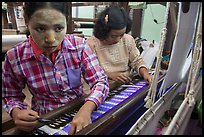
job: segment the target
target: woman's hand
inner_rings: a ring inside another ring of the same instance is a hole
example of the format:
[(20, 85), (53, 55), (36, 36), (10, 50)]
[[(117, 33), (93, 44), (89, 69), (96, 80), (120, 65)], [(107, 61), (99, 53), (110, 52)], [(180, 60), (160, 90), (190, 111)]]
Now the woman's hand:
[(36, 111), (30, 110), (21, 110), (18, 108), (14, 108), (12, 111), (12, 117), (15, 124), (18, 129), (28, 132), (33, 130), (37, 125), (38, 122), (37, 121), (38, 113)]
[(132, 81), (132, 79), (129, 73), (125, 72), (108, 72), (106, 73), (108, 77), (108, 78), (117, 82), (121, 84), (130, 83), (128, 82)]
[(92, 112), (96, 107), (95, 103), (91, 101), (86, 101), (86, 103), (82, 106), (74, 117), (71, 123), (70, 129), (69, 131), (69, 135), (71, 135), (75, 134), (84, 128), (88, 125), (92, 123), (91, 118), (91, 114)]
[(152, 76), (148, 73), (143, 76), (144, 80), (148, 82), (148, 84), (151, 84), (152, 82)]
[(141, 67), (139, 71), (140, 71), (140, 75), (142, 76), (144, 80), (148, 82), (148, 84), (151, 84), (152, 82), (152, 77), (148, 72), (146, 68), (142, 67)]

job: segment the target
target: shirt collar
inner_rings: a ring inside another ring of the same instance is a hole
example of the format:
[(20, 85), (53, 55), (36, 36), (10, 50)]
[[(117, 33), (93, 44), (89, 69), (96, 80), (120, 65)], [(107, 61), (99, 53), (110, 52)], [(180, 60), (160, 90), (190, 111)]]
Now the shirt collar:
[(34, 41), (31, 35), (29, 38), (30, 39), (30, 43), (33, 49), (33, 51), (37, 58), (39, 59), (39, 56), (44, 52), (41, 48), (40, 49)]
[[(41, 54), (45, 54), (45, 53), (42, 49), (38, 47), (36, 43), (34, 41), (31, 35), (29, 38), (30, 39), (30, 43), (33, 49), (33, 51), (37, 58), (39, 59), (39, 58)], [(61, 44), (59, 44), (56, 49), (53, 53), (55, 54), (59, 53), (58, 52), (61, 48)]]
[[(62, 50), (63, 53), (66, 53), (70, 51), (68, 50), (76, 50), (76, 45), (77, 44), (82, 43), (80, 42), (79, 43), (76, 39), (78, 38), (73, 38), (75, 37), (68, 35), (70, 34), (66, 34), (62, 42), (61, 43), (61, 48), (60, 46), (56, 48), (59, 50)], [(24, 51), (25, 53), (23, 55), (23, 59), (25, 59), (25, 60), (32, 57), (32, 56), (36, 56), (34, 57), (38, 58), (36, 57), (37, 51), (33, 52), (35, 51), (34, 50), (36, 46), (36, 50), (38, 49), (41, 50), (34, 41), (31, 36), (30, 34), (28, 38), (28, 39), (25, 40), (23, 45), (25, 46), (25, 50)], [(75, 42), (71, 42), (71, 41), (75, 41)], [(41, 55), (43, 53), (42, 51)], [(40, 55), (41, 54), (37, 55), (40, 56)], [(32, 42), (32, 46), (31, 44)], [(77, 43), (75, 44), (73, 43)], [(80, 41), (80, 38), (79, 40)]]

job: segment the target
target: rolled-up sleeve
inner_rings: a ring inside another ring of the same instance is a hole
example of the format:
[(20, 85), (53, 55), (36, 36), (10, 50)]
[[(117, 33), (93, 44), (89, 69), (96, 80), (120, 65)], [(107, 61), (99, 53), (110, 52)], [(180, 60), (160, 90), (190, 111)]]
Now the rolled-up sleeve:
[(104, 71), (99, 64), (99, 63), (96, 56), (88, 45), (85, 42), (85, 47), (82, 54), (82, 66), (84, 74), (84, 78), (87, 83), (90, 87), (91, 91), (89, 95), (85, 100), (85, 101), (89, 100), (94, 102), (95, 103), (97, 107), (105, 100), (109, 91), (109, 88), (107, 76)]
[[(25, 109), (27, 108), (27, 104), (23, 103), (25, 98), (25, 96), (22, 90), (25, 86), (25, 84), (22, 79), (21, 81), (15, 74), (14, 71), (18, 71), (19, 65), (18, 67), (18, 63), (15, 62), (16, 58), (15, 59), (11, 58), (13, 59), (9, 59), (13, 61), (9, 61), (8, 55), (7, 57), (6, 55), (5, 60), (2, 70), (3, 71), (2, 76), (2, 106), (10, 115), (10, 113), (12, 109), (17, 107), (21, 109)], [(13, 54), (9, 57), (14, 57), (14, 54), (11, 51), (10, 54)]]
[(140, 55), (140, 53), (136, 46), (136, 44), (133, 37), (130, 37), (130, 48), (129, 46), (130, 50), (129, 49), (130, 53), (130, 66), (136, 70), (140, 76), (141, 76), (139, 72), (139, 70), (142, 66), (143, 67), (147, 68), (143, 59)]

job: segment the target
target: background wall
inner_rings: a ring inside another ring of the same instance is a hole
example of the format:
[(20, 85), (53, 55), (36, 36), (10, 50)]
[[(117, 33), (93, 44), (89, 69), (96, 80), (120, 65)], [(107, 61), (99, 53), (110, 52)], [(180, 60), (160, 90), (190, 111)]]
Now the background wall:
[[(78, 7), (72, 7), (72, 17), (83, 18), (89, 18), (93, 19), (94, 17), (94, 6), (82, 6)], [(78, 28), (75, 30), (80, 31), (82, 31), (85, 36), (92, 36), (93, 29), (91, 28)], [(93, 24), (94, 23), (88, 22), (84, 22), (87, 23)]]
[[(165, 14), (165, 6), (163, 6), (159, 4), (148, 4), (146, 9), (144, 11), (143, 17), (143, 21), (141, 33), (141, 37), (151, 41), (154, 40), (157, 42), (161, 41), (160, 40), (160, 34), (163, 27), (164, 18)], [(94, 18), (94, 6), (83, 6), (79, 7), (73, 7), (72, 10), (72, 15), (73, 17), (86, 18)], [(88, 28), (86, 29), (77, 28), (78, 31), (83, 31), (83, 34), (86, 36), (92, 36), (93, 29)], [(159, 24), (157, 24), (152, 20), (156, 19), (158, 23)]]
[[(161, 31), (163, 27), (163, 24), (165, 15), (166, 7), (159, 4), (148, 4), (147, 7), (148, 8), (144, 10), (143, 19), (141, 35), (141, 37), (151, 41), (154, 40), (157, 42), (161, 41), (160, 40)], [(152, 20), (156, 19), (158, 23), (159, 24), (157, 24)]]

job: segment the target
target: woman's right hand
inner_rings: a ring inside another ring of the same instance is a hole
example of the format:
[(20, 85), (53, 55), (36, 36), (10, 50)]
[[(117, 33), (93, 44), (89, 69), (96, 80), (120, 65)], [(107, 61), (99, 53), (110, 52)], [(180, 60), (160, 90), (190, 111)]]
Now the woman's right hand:
[(125, 72), (109, 72), (107, 73), (106, 73), (109, 79), (113, 80), (121, 84), (130, 83), (128, 82), (132, 81), (132, 79), (129, 73)]
[(12, 117), (15, 124), (18, 129), (28, 132), (32, 131), (37, 125), (38, 121), (37, 122), (37, 117), (39, 117), (37, 112), (32, 110), (22, 110), (18, 108), (14, 108), (12, 111)]

